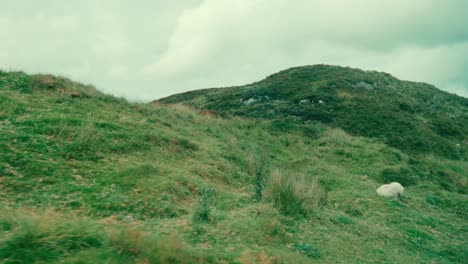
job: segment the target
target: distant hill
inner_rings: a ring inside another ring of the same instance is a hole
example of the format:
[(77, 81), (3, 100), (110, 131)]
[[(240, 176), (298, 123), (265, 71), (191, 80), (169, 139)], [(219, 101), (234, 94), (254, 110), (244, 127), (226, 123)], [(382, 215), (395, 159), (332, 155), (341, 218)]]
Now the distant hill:
[(224, 116), (240, 116), (275, 120), (276, 127), (285, 130), (301, 127), (311, 122), (320, 122), (334, 127), (338, 127), (353, 135), (370, 137), (409, 153), (433, 153), (450, 158), (467, 159), (468, 135), (468, 99), (442, 91), (430, 84), (402, 81), (386, 73), (326, 65), (316, 65), (291, 68), (274, 74), (261, 81), (243, 86), (192, 91), (167, 97), (157, 101), (167, 103), (184, 103), (200, 109), (213, 110)]

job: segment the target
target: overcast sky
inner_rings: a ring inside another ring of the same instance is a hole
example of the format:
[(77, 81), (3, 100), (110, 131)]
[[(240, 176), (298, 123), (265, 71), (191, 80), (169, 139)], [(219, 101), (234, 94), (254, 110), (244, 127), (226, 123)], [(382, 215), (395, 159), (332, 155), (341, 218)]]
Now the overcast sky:
[(174, 1), (152, 0), (40, 0), (0, 0), (0, 68), (4, 70), (21, 70), (30, 73), (52, 73), (68, 77), (81, 82), (93, 84), (102, 91), (134, 100), (150, 100), (193, 89), (245, 84), (262, 79), (268, 75), (288, 67), (324, 63), (388, 72), (401, 79), (428, 82), (450, 92), (468, 97), (468, 1), (464, 0), (210, 0), (180, 0)]

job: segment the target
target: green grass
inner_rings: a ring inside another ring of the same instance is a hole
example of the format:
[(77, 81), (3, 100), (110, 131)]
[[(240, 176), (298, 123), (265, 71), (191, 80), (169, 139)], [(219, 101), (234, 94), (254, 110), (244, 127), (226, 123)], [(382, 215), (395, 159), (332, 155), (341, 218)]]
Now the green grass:
[[(0, 263), (333, 263), (463, 263), (468, 254), (465, 248), (467, 232), (466, 186), (468, 162), (434, 155), (410, 155), (379, 140), (353, 136), (340, 129), (313, 122), (299, 125), (293, 120), (270, 121), (206, 116), (186, 106), (133, 104), (98, 92), (91, 87), (53, 76), (29, 76), (22, 72), (0, 72), (0, 228)], [(375, 191), (383, 182), (392, 179), (412, 181), (405, 188), (405, 195), (397, 200), (388, 200), (378, 196)]]

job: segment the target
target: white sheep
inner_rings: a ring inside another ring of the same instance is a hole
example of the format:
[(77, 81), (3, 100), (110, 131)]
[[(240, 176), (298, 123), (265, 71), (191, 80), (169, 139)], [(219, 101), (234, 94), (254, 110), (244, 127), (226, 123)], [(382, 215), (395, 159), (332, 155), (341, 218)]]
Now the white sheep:
[(396, 182), (391, 182), (393, 183), (383, 185), (377, 189), (377, 192), (378, 194), (387, 198), (395, 198), (400, 196), (403, 194), (404, 190), (403, 186), (400, 183)]

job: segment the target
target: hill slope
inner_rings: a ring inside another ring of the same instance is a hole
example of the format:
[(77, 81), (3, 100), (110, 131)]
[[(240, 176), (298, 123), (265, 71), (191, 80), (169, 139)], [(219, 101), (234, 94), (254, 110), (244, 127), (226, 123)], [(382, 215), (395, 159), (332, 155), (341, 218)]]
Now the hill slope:
[[(307, 124), (308, 135), (304, 136), (303, 131), (272, 129), (276, 122), (267, 120), (259, 121), (239, 118), (223, 119), (205, 115), (181, 105), (169, 106), (134, 104), (98, 92), (92, 87), (49, 75), (30, 76), (23, 73), (0, 71), (0, 225), (0, 263), (309, 263), (314, 262), (337, 263), (419, 263), (423, 262), (462, 263), (468, 258), (466, 246), (467, 162), (450, 160), (434, 156), (414, 157), (374, 140), (350, 136), (341, 130), (318, 124)], [(375, 190), (381, 183), (397, 180), (404, 184), (406, 193), (401, 199), (390, 200), (377, 196)]]
[(431, 85), (399, 80), (386, 73), (364, 71), (356, 69), (324, 65), (316, 65), (288, 69), (272, 75), (261, 81), (248, 85), (228, 88), (199, 90), (175, 95), (158, 100), (165, 103), (184, 103), (200, 109), (214, 110), (222, 115), (232, 115), (277, 120), (277, 125), (285, 130), (310, 122), (320, 122), (340, 128), (353, 135), (375, 138), (386, 144), (400, 149), (408, 153), (433, 153), (446, 157), (466, 160), (468, 156), (468, 99), (444, 92)]

